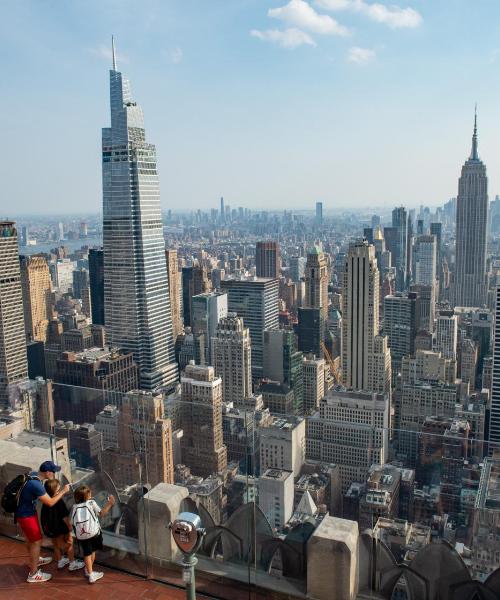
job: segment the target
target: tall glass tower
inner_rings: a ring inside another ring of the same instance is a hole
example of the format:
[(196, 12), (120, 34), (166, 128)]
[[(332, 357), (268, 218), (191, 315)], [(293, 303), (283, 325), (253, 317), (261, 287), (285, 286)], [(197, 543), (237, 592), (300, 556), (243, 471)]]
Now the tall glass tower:
[(104, 306), (106, 327), (111, 344), (132, 352), (140, 370), (140, 384), (143, 389), (151, 390), (174, 383), (178, 377), (175, 360), (161, 211), (155, 146), (146, 142), (142, 109), (132, 100), (129, 82), (117, 69), (113, 43), (113, 63), (110, 75), (111, 126), (102, 129), (104, 292)]
[(456, 256), (455, 281), (453, 298), (455, 306), (480, 307), (486, 304), (487, 285), (486, 264), (488, 208), (487, 177), (485, 164), (478, 157), (477, 116), (475, 116), (471, 155), (462, 167), (457, 198), (456, 223)]

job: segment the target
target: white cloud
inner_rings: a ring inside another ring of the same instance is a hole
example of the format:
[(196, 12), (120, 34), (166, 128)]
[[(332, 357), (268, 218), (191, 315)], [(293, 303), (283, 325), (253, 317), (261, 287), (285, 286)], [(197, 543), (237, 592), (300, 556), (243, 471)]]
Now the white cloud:
[(347, 59), (348, 61), (359, 65), (363, 65), (367, 64), (375, 59), (376, 55), (375, 51), (366, 48), (356, 47), (351, 47), (349, 50)]
[(306, 33), (296, 28), (289, 28), (283, 31), (274, 29), (262, 31), (254, 29), (250, 31), (250, 35), (262, 40), (275, 43), (286, 49), (293, 49), (302, 45), (307, 45), (316, 46), (316, 44), (312, 38)]
[(379, 3), (369, 3), (364, 0), (315, 0), (316, 5), (324, 9), (333, 11), (344, 10), (348, 10), (363, 14), (374, 21), (385, 24), (392, 28), (414, 28), (419, 26), (423, 21), (421, 14), (416, 10), (410, 7), (402, 8), (396, 5), (387, 5)]
[[(112, 61), (112, 51), (111, 46), (107, 46), (103, 44), (96, 47), (87, 49), (90, 54), (99, 58), (104, 59), (109, 62), (111, 67)], [(120, 53), (115, 51), (116, 55), (118, 69), (121, 63), (128, 64), (130, 60), (124, 55)]]
[(269, 17), (281, 20), (294, 27), (300, 28), (314, 33), (321, 34), (345, 36), (349, 33), (346, 27), (339, 24), (335, 19), (328, 15), (320, 14), (305, 0), (290, 0), (285, 6), (267, 10)]
[(183, 57), (183, 52), (181, 48), (179, 47), (175, 47), (170, 53), (170, 57), (169, 55), (170, 61), (174, 64), (178, 64), (182, 61)]

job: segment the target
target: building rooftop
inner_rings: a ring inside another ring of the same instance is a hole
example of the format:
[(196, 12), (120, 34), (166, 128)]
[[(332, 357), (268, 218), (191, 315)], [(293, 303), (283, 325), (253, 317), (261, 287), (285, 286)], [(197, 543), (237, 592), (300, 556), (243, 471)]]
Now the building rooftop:
[(484, 462), (479, 486), (479, 490), (476, 499), (476, 509), (500, 510), (500, 460), (491, 458), (486, 458)]
[(261, 475), (260, 479), (267, 479), (284, 481), (292, 475), (291, 471), (287, 471), (279, 469), (273, 468), (269, 468)]

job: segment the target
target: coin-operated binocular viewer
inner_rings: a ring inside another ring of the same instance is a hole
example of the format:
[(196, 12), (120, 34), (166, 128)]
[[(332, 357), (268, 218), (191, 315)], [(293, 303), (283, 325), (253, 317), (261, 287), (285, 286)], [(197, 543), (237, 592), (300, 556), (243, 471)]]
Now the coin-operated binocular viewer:
[(198, 561), (195, 555), (201, 544), (206, 531), (202, 526), (201, 520), (199, 516), (190, 512), (182, 512), (178, 516), (169, 526), (171, 530), (173, 537), (179, 549), (183, 554), (183, 559), (182, 563), (183, 569), (183, 580), (186, 585), (186, 596), (187, 600), (195, 600), (195, 577), (194, 568)]

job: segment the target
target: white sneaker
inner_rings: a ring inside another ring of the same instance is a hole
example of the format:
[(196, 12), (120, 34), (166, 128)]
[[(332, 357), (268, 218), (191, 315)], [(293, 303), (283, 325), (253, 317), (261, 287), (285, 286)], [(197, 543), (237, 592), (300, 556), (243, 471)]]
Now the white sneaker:
[(97, 580), (101, 579), (104, 575), (104, 573), (102, 572), (93, 571), (88, 577), (90, 585), (96, 582)]
[(89, 573), (87, 570), (86, 566), (84, 572), (85, 577), (87, 577), (88, 578), (90, 574)]
[(44, 582), (50, 580), (52, 577), (52, 575), (48, 573), (43, 572), (39, 569), (32, 575), (28, 575), (27, 582), (32, 583), (40, 582)]
[(58, 569), (62, 569), (70, 563), (69, 559), (67, 557), (63, 557), (58, 561), (57, 566)]
[(69, 567), (68, 570), (71, 571), (75, 571), (81, 569), (85, 567), (85, 563), (83, 561), (76, 559), (69, 563)]
[(51, 563), (53, 559), (52, 557), (39, 557), (38, 567), (39, 566), (43, 566), (47, 565)]

